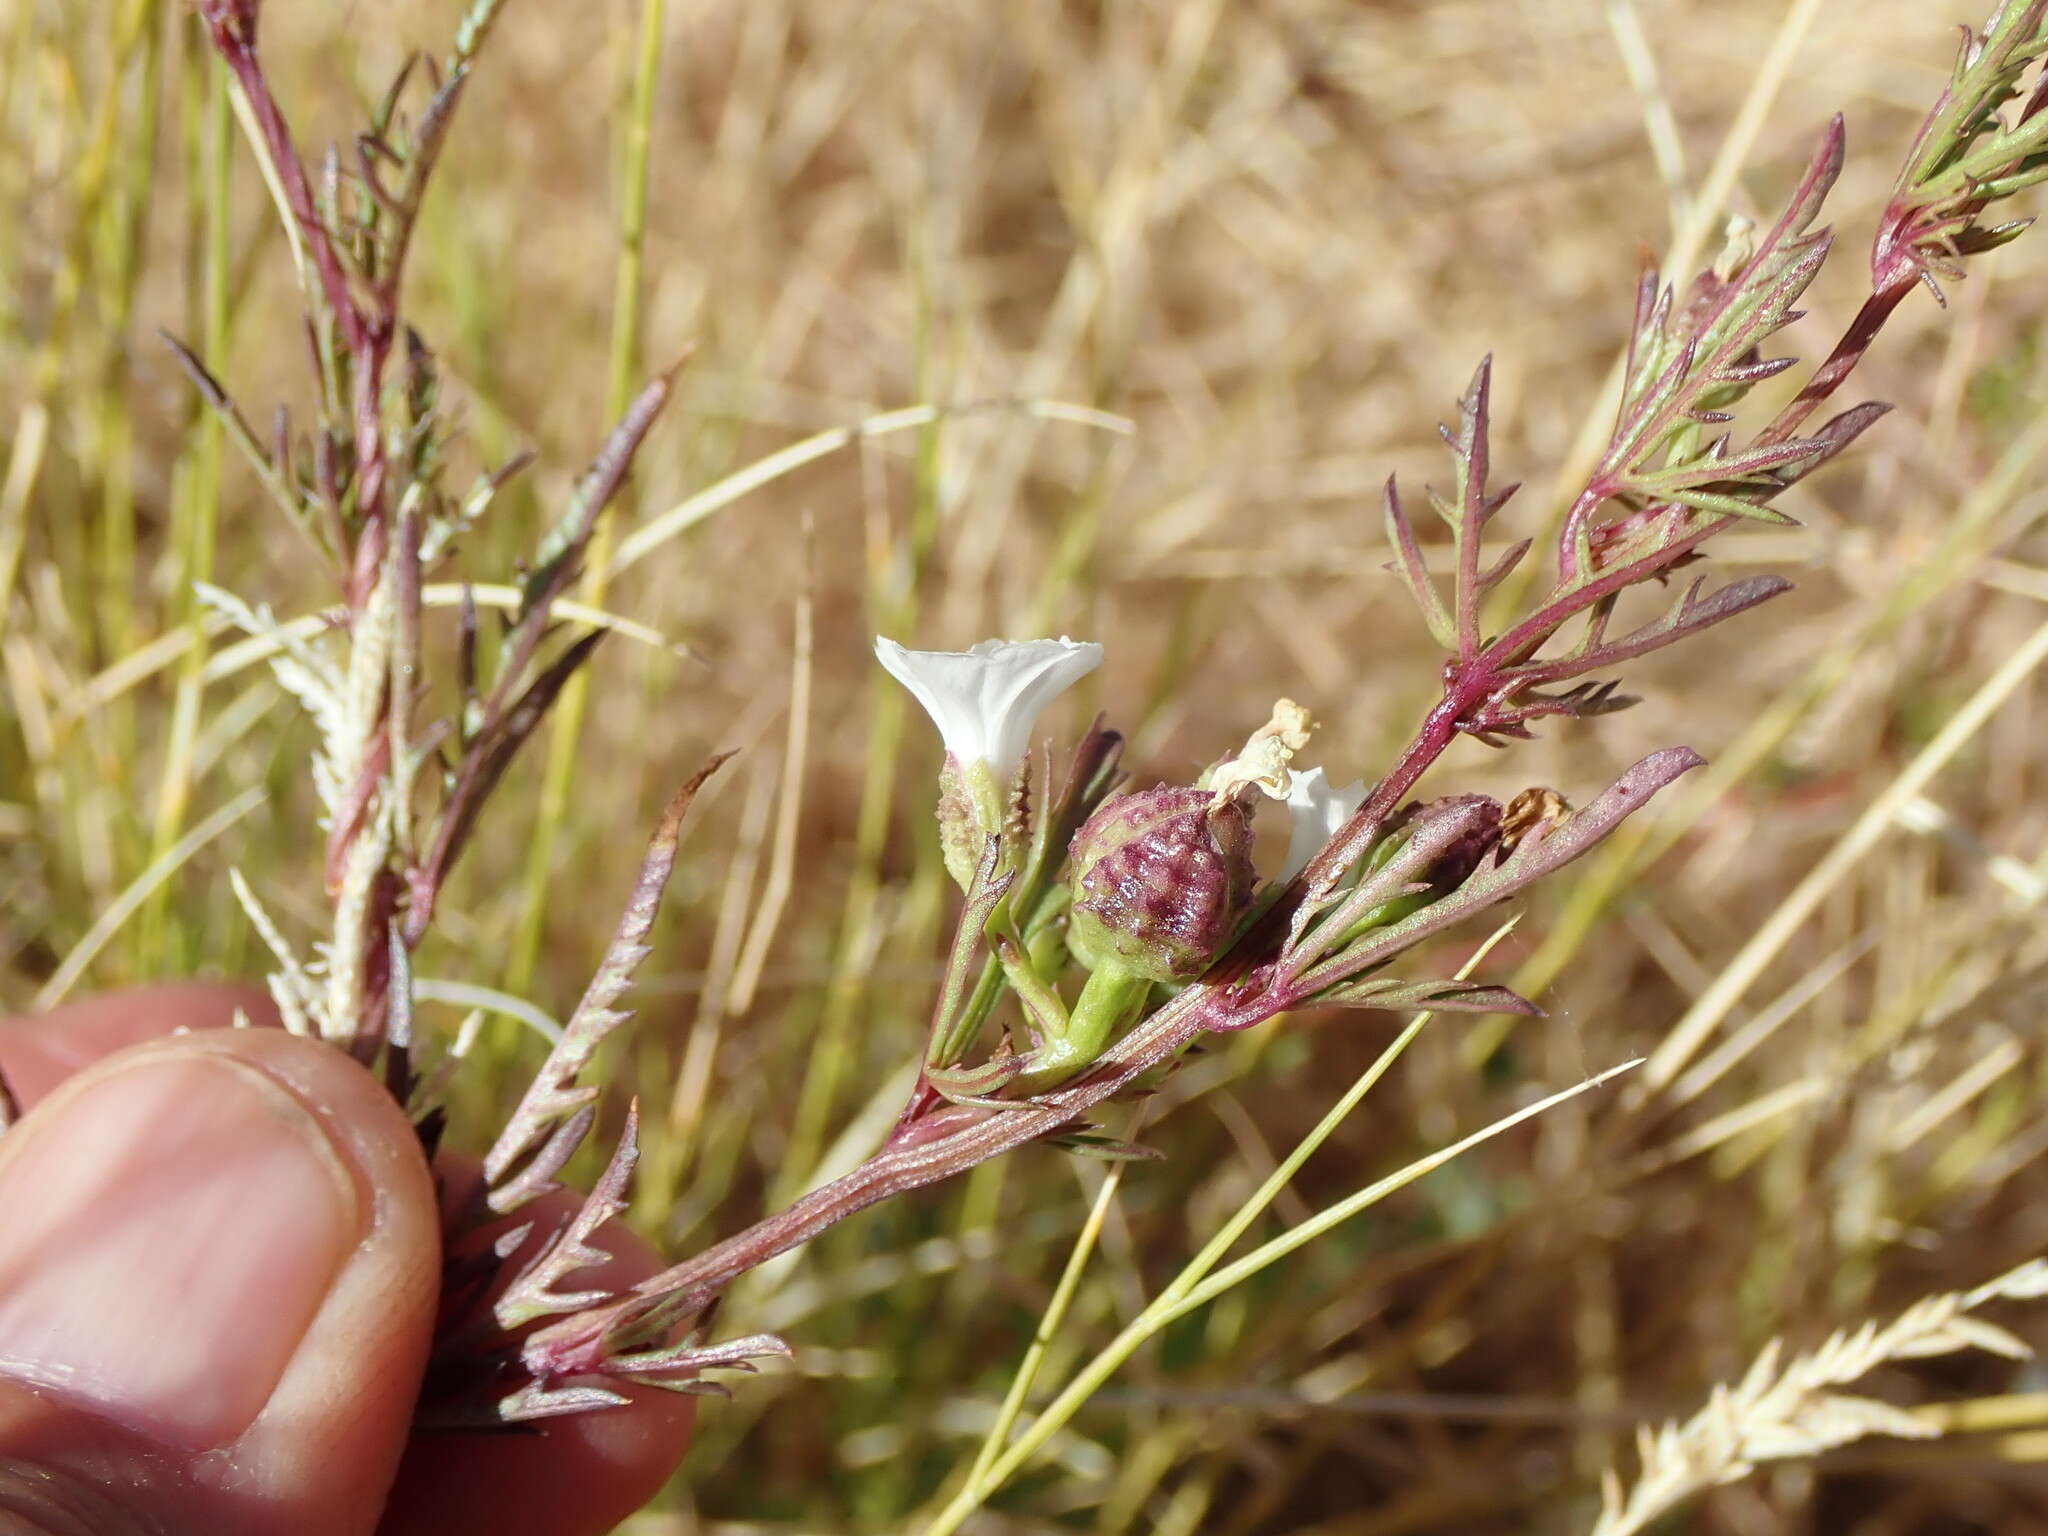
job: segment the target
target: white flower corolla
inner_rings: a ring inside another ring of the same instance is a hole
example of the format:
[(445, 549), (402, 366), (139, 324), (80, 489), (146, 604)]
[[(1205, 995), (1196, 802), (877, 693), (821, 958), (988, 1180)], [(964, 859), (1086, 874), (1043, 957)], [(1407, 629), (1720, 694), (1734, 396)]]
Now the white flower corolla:
[(1103, 652), (1101, 644), (1068, 640), (984, 641), (963, 652), (913, 651), (886, 637), (877, 637), (874, 650), (881, 665), (914, 695), (938, 727), (949, 756), (962, 772), (984, 763), (999, 781), (1007, 781), (1024, 758), (1036, 718), (1047, 704), (1100, 664)]
[(1339, 787), (1330, 785), (1322, 768), (1292, 772), (1286, 799), (1290, 822), (1289, 845), (1284, 865), (1277, 878), (1283, 885), (1299, 873), (1364, 802), (1367, 790), (1361, 781)]

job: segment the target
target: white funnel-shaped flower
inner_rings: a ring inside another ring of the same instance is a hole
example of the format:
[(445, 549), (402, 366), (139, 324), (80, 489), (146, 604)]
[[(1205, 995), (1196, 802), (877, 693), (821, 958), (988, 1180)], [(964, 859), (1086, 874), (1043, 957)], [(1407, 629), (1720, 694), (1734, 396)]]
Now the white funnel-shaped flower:
[(999, 782), (1006, 782), (1023, 760), (1037, 716), (1053, 699), (1101, 663), (1102, 645), (1068, 640), (984, 641), (963, 652), (913, 651), (885, 637), (877, 637), (875, 649), (879, 663), (914, 695), (938, 727), (949, 755), (962, 772), (984, 762)]

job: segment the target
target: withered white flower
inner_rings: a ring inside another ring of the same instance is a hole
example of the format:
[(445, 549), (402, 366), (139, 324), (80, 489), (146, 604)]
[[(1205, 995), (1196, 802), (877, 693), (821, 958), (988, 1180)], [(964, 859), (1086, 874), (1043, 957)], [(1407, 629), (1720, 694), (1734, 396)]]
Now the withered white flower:
[(1339, 787), (1330, 785), (1322, 767), (1292, 773), (1286, 800), (1290, 821), (1289, 845), (1284, 865), (1277, 878), (1283, 884), (1300, 872), (1365, 800), (1367, 791), (1362, 781)]
[(1254, 732), (1237, 755), (1213, 768), (1203, 782), (1212, 789), (1217, 806), (1254, 788), (1274, 800), (1286, 800), (1290, 794), (1292, 760), (1307, 745), (1315, 725), (1306, 709), (1291, 699), (1282, 698), (1275, 702), (1269, 721)]
[(1007, 780), (1023, 760), (1036, 717), (1046, 705), (1101, 663), (1102, 645), (1063, 638), (1020, 641), (984, 641), (963, 652), (913, 651), (886, 637), (877, 637), (874, 650), (881, 665), (914, 695), (938, 727), (950, 758), (964, 772), (983, 762), (999, 781)]

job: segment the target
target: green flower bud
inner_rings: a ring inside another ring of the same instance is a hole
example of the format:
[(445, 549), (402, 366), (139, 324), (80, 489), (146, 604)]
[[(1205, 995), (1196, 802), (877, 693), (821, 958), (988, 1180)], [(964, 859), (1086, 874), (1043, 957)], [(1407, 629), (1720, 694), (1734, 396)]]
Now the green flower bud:
[(1499, 802), (1485, 795), (1462, 794), (1442, 797), (1426, 802), (1413, 802), (1402, 808), (1390, 822), (1390, 832), (1404, 840), (1418, 823), (1460, 811), (1477, 812), (1471, 828), (1446, 847), (1422, 877), (1429, 881), (1431, 899), (1450, 893), (1464, 883), (1503, 838), (1503, 809)]

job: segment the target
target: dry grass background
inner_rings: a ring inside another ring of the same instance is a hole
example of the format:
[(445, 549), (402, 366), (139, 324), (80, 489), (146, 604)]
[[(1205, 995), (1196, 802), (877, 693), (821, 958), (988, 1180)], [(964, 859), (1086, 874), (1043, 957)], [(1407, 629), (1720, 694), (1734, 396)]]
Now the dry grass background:
[[(722, 505), (614, 581), (605, 601), (677, 648), (614, 641), (600, 660), (558, 825), (529, 762), (468, 869), (421, 973), (574, 1001), (662, 796), (714, 748), (747, 749), (700, 805), (621, 1083), (653, 1108), (640, 1220), (678, 1249), (733, 1226), (861, 1145), (916, 1049), (948, 896), (925, 817), (937, 747), (867, 661), (873, 630), (936, 645), (1062, 629), (1109, 646), (1089, 698), (1130, 731), (1141, 770), (1179, 775), (1243, 735), (1279, 692), (1310, 703), (1334, 777), (1372, 776), (1435, 695), (1434, 661), (1382, 562), (1378, 482), (1444, 474), (1434, 432), (1480, 354), (1497, 353), (1495, 458), (1533, 532), (1623, 337), (1640, 241), (1662, 250), (1773, 49), (1790, 47), (1732, 202), (1767, 209), (1836, 108), (1852, 145), (1833, 209), (1843, 246), (1795, 335), (1811, 350), (1857, 302), (1865, 233), (1965, 15), (1920, 0), (1395, 2), (690, 0), (668, 6), (652, 120), (641, 339), (650, 365), (693, 347), (679, 402), (642, 459), (634, 515), (649, 519), (788, 443), (909, 403), (1061, 399), (1130, 416), (1131, 437), (1001, 407), (859, 442)], [(1171, 1330), (975, 1529), (1343, 1534), (1585, 1529), (1599, 1478), (1640, 1418), (1687, 1414), (1778, 1332), (1799, 1344), (1933, 1290), (1967, 1289), (2044, 1248), (2044, 687), (2024, 682), (1920, 794), (1883, 798), (1966, 696), (2048, 615), (2042, 324), (2048, 240), (2034, 235), (1980, 267), (1944, 314), (1915, 298), (1863, 381), (1901, 413), (1793, 503), (1802, 531), (1734, 535), (1723, 558), (1791, 571), (1799, 593), (1640, 673), (1641, 708), (1500, 756), (1458, 747), (1443, 787), (1589, 789), (1649, 746), (1687, 742), (1720, 772), (1537, 898), (1489, 970), (1546, 987), (1544, 1021), (1440, 1021), (1287, 1197), (1296, 1217), (1523, 1101), (1663, 1042), (1683, 1017), (1705, 1033), (1686, 1070), (1575, 1101), (1426, 1181)], [(208, 232), (209, 77), (181, 8), (161, 0), (0, 0), (0, 581), (0, 1002), (31, 1006), (91, 940), (79, 987), (260, 963), (223, 878), (232, 864), (288, 919), (317, 909), (317, 854), (298, 723), (258, 668), (212, 677), (179, 650), (194, 572), (294, 614), (326, 599), (237, 463), (221, 468), (154, 328), (226, 342), (209, 360), (251, 407), (304, 397), (287, 259), (238, 143), (225, 229)], [(1101, 1172), (1042, 1150), (851, 1224), (735, 1294), (724, 1326), (788, 1330), (799, 1365), (713, 1408), (655, 1531), (898, 1531), (975, 1448)], [(412, 288), (413, 315), (464, 397), (480, 461), (530, 444), (543, 466), (464, 556), (468, 575), (498, 579), (602, 432), (620, 219), (615, 184), (640, 7), (527, 3), (494, 35), (442, 175)], [(1097, 1346), (1254, 1185), (1389, 1033), (1369, 1014), (1236, 1038), (1178, 1077), (1152, 1141), (1170, 1155), (1126, 1179), (1053, 1365)], [(1698, 1503), (1673, 1529), (1707, 1533), (2048, 1531), (2048, 1381), (1996, 1360), (1881, 1385), (1963, 1433), (1767, 1475)], [(441, 47), (452, 5), (272, 3), (266, 48), (302, 141), (342, 134), (407, 49)], [(501, 1024), (463, 1092), (473, 1140), (534, 1044)], [(252, 785), (268, 793), (147, 893), (132, 889), (158, 854)], [(1822, 867), (1770, 948), (1744, 946), (1861, 816), (1869, 849)], [(1631, 77), (1621, 44), (1639, 28), (1656, 75)], [(99, 945), (93, 927), (128, 891), (138, 909)], [(534, 830), (558, 832), (543, 880), (529, 878)]]

